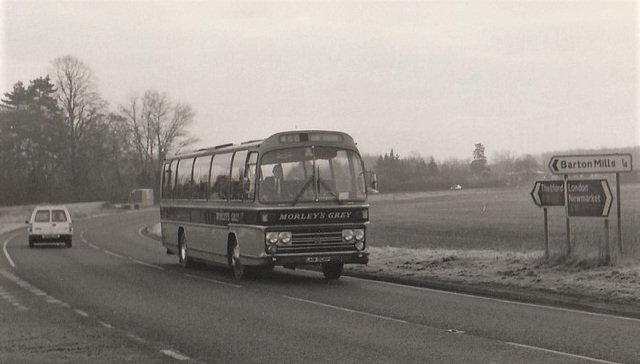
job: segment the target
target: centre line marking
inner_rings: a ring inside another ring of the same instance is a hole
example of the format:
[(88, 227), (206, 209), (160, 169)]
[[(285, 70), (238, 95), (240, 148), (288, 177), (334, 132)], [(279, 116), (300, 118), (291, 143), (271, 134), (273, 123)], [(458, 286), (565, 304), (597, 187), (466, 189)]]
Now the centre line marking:
[(615, 362), (594, 358), (573, 354), (558, 351), (532, 346), (510, 342), (505, 342), (506, 344), (518, 347), (535, 350), (559, 355), (578, 359), (585, 360), (598, 363), (609, 364), (623, 364), (621, 363)]
[(183, 274), (187, 277), (202, 280), (209, 282), (215, 283), (232, 287), (237, 288), (242, 288), (242, 286), (224, 282), (211, 279), (198, 276), (190, 274)]
[(346, 312), (358, 314), (391, 321), (404, 324), (410, 323), (407, 321), (379, 315), (350, 309), (346, 308), (318, 302), (314, 301), (297, 298), (289, 296), (283, 295), (282, 297), (292, 300), (311, 304), (329, 308), (335, 309)]
[(627, 321), (633, 321), (640, 322), (640, 319), (631, 317), (619, 316), (603, 313), (584, 311), (566, 308), (550, 306), (548, 305), (514, 301), (498, 298), (489, 297), (457, 292), (441, 290), (431, 288), (406, 285), (398, 283), (388, 282), (377, 280), (372, 280), (349, 276), (343, 276), (344, 279), (362, 281), (366, 281), (372, 284), (377, 284), (386, 285), (411, 289), (421, 291), (433, 292), (442, 294), (473, 298), (488, 301), (500, 302), (515, 305), (529, 307), (542, 308), (557, 311), (581, 314), (591, 316), (609, 318)]
[(75, 309), (74, 312), (75, 312), (79, 315), (83, 317), (85, 317), (85, 318), (90, 316), (89, 314), (79, 309)]
[(122, 258), (124, 257), (120, 255), (105, 249), (102, 249), (103, 252), (107, 254), (111, 255), (118, 258)]
[(165, 268), (149, 263), (144, 262), (133, 258), (129, 257), (130, 260), (135, 263), (142, 265), (160, 270), (165, 270)]
[(185, 361), (191, 359), (187, 356), (168, 349), (163, 349), (165, 350), (160, 350), (160, 352), (177, 360), (181, 361)]

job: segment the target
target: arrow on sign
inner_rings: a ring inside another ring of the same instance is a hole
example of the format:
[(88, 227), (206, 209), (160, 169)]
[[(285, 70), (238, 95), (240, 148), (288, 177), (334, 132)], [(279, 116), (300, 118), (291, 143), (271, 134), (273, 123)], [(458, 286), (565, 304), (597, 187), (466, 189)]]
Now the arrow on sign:
[(611, 191), (607, 179), (600, 180), (571, 180), (567, 181), (567, 215), (570, 217), (608, 217), (609, 215), (613, 200)]
[(541, 207), (554, 206), (564, 206), (565, 202), (564, 193), (564, 181), (536, 181), (533, 190), (531, 191), (531, 195), (536, 205)]

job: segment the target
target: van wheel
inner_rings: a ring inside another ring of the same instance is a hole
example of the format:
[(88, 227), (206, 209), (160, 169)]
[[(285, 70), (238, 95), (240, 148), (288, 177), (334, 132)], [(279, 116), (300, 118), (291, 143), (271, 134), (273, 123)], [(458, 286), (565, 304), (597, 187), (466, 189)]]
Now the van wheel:
[(322, 271), (324, 275), (327, 280), (335, 280), (339, 279), (343, 271), (344, 263), (323, 263), (322, 266)]
[(190, 268), (193, 266), (193, 262), (191, 258), (188, 256), (188, 252), (186, 236), (184, 233), (181, 233), (179, 239), (179, 261), (182, 267), (186, 268)]
[(245, 272), (246, 268), (240, 261), (240, 251), (239, 246), (234, 239), (230, 248), (230, 264), (233, 270), (234, 275), (236, 279), (240, 280), (245, 277)]

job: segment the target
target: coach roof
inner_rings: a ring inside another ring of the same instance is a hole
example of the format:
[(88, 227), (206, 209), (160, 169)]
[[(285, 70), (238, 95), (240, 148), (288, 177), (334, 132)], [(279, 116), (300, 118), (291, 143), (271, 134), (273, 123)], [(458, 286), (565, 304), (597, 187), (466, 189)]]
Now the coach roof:
[(253, 140), (244, 142), (240, 144), (224, 144), (208, 148), (205, 148), (190, 152), (176, 155), (166, 158), (168, 160), (180, 159), (205, 155), (209, 155), (213, 153), (222, 153), (259, 147), (264, 151), (279, 149), (301, 145), (308, 145), (310, 141), (315, 145), (338, 145), (352, 149), (357, 150), (356, 144), (351, 136), (343, 132), (320, 130), (297, 130), (293, 131), (281, 132), (272, 135), (266, 139), (262, 140)]

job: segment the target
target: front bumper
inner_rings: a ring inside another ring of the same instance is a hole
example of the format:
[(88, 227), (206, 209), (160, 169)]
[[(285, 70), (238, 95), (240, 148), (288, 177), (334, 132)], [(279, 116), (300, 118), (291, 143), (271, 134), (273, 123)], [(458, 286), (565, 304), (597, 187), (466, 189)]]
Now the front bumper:
[(71, 241), (72, 239), (72, 234), (30, 234), (29, 239), (34, 242), (62, 242)]
[(266, 259), (270, 264), (277, 265), (318, 265), (324, 263), (364, 264), (367, 264), (369, 260), (369, 253), (365, 251), (361, 252), (335, 253), (298, 254), (274, 255), (267, 256)]

